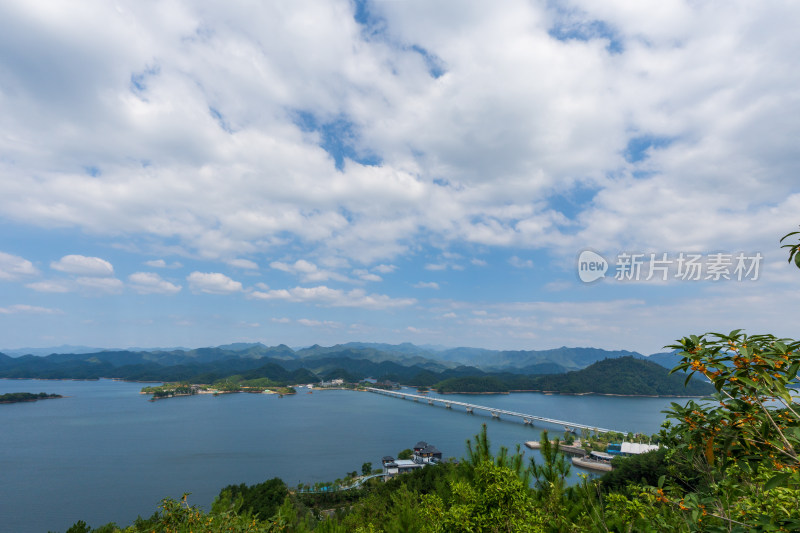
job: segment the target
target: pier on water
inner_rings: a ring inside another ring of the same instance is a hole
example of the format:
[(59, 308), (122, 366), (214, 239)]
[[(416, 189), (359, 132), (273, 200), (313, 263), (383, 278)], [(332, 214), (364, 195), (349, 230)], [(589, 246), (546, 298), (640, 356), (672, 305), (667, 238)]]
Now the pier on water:
[(586, 430), (596, 433), (616, 432), (615, 430), (555, 419), (496, 408), (441, 398), (408, 393), (400, 391), (393, 391), (375, 388), (367, 387), (367, 391), (393, 397), (412, 400), (417, 402), (424, 401), (431, 405), (441, 405), (450, 410), (455, 406), (464, 408), (467, 413), (478, 411), (485, 411), (493, 417), (498, 419), (502, 416), (514, 419), (521, 419), (525, 425), (533, 425), (534, 421), (546, 423), (564, 427), (565, 431)]

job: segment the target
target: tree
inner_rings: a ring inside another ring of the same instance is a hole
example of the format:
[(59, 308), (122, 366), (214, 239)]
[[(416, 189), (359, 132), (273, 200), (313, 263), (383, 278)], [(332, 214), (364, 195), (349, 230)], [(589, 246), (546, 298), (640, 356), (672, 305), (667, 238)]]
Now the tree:
[[(701, 476), (700, 481), (688, 489), (664, 483), (665, 477), (660, 479), (656, 492), (660, 501), (673, 504), (690, 516), (693, 523), (705, 527), (711, 525), (725, 529), (768, 530), (800, 530), (800, 410), (792, 395), (800, 366), (800, 341), (776, 337), (770, 334), (748, 335), (737, 329), (728, 334), (712, 333), (684, 337), (671, 346), (681, 357), (681, 361), (672, 371), (687, 372), (686, 382), (697, 372), (714, 384), (713, 403), (691, 401), (685, 406), (673, 403), (668, 415), (674, 422), (666, 422), (663, 436), (672, 459), (689, 466)], [(789, 249), (789, 261), (800, 267), (800, 243), (781, 246)], [(784, 236), (781, 241), (800, 233), (796, 231)]]
[(398, 453), (397, 459), (403, 460), (407, 460), (411, 459), (413, 455), (413, 451), (412, 450), (408, 448), (403, 450)]
[(370, 462), (365, 462), (364, 464), (363, 462), (361, 469), (362, 475), (366, 476), (371, 474), (372, 470), (372, 463)]
[[(793, 259), (795, 264), (800, 269), (800, 242), (796, 244), (789, 244), (789, 243), (782, 245), (782, 248), (789, 248), (789, 256), (788, 261), (791, 263)], [(794, 235), (800, 234), (800, 231), (795, 231), (789, 233), (782, 238), (781, 238), (780, 242), (782, 242), (786, 239)]]

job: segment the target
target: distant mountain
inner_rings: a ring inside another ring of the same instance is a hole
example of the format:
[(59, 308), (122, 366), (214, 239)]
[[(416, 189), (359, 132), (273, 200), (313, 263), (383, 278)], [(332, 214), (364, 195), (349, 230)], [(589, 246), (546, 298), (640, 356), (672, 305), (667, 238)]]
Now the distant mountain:
[(651, 361), (664, 367), (670, 370), (679, 364), (681, 357), (675, 352), (664, 352), (660, 353), (652, 354), (647, 357), (647, 361)]
[(0, 349), (0, 352), (12, 357), (17, 357), (27, 355), (44, 356), (56, 353), (71, 353), (78, 354), (93, 353), (102, 351), (106, 348), (70, 345), (62, 345), (56, 347), (34, 348), (20, 348), (14, 349), (8, 348), (4, 349)]
[(567, 370), (576, 370), (587, 367), (593, 363), (604, 359), (630, 356), (644, 358), (641, 353), (624, 350), (616, 350), (612, 351), (595, 348), (574, 348), (562, 347), (556, 349), (538, 350), (499, 351), (473, 348), (457, 348), (445, 350), (436, 354), (444, 359), (477, 366), (481, 368), (495, 370), (505, 370), (520, 369), (543, 363), (553, 363)]
[(483, 379), (485, 383), (496, 383), (495, 378), (506, 384), (508, 390), (528, 390), (540, 388), (536, 376), (556, 375), (585, 368), (601, 360), (634, 359), (661, 364), (668, 369), (674, 367), (677, 355), (666, 353), (645, 357), (638, 353), (623, 350), (611, 351), (593, 348), (561, 348), (548, 350), (504, 351), (462, 347), (436, 351), (406, 343), (396, 345), (380, 343), (351, 342), (327, 347), (316, 345), (296, 350), (285, 345), (267, 346), (261, 343), (237, 343), (195, 349), (101, 350), (85, 353), (75, 345), (68, 351), (41, 356), (27, 354), (16, 357), (0, 354), (0, 377), (25, 378), (62, 378), (93, 379), (105, 377), (144, 381), (168, 381), (187, 380), (205, 383), (235, 375), (260, 372), (277, 381), (301, 376), (309, 382), (338, 377), (354, 380), (370, 377), (413, 385), (431, 386), (449, 379), (459, 378), (458, 386), (465, 386), (464, 378), (476, 380)]

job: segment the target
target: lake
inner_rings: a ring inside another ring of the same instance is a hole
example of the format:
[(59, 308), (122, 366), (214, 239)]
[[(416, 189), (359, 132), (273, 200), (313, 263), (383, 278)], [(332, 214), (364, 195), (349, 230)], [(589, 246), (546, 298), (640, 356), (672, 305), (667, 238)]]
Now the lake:
[[(42, 392), (62, 394), (64, 398), (0, 406), (0, 514), (8, 531), (23, 533), (63, 532), (79, 518), (94, 527), (110, 522), (128, 526), (138, 515), (151, 516), (162, 498), (190, 492), (189, 503), (208, 507), (221, 488), (229, 484), (253, 484), (278, 476), (291, 486), (337, 479), (369, 462), (377, 468), (383, 455), (393, 455), (423, 439), (439, 448), (445, 456), (463, 457), (466, 443), (486, 422), (494, 450), (538, 439), (541, 428), (560, 437), (563, 427), (529, 427), (517, 421), (508, 421), (365, 392), (333, 390), (284, 396), (256, 394), (200, 395), (151, 402), (139, 392), (143, 384), (108, 380), (82, 381), (0, 380), (0, 392)], [(447, 395), (451, 399), (619, 430), (651, 434), (657, 432), (670, 402), (684, 399), (549, 395), (534, 393), (519, 393), (507, 395)]]

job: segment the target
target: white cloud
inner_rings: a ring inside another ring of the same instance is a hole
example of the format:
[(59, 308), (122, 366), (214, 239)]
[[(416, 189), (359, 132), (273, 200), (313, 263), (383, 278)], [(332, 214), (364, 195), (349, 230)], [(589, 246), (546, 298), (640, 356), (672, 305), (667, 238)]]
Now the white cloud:
[(51, 263), (50, 267), (55, 270), (71, 274), (82, 276), (112, 276), (114, 272), (113, 266), (107, 261), (97, 257), (90, 257), (79, 255), (67, 255), (58, 260)]
[(353, 289), (349, 291), (334, 289), (324, 286), (314, 287), (295, 287), (291, 289), (281, 289), (265, 291), (254, 291), (248, 294), (250, 298), (265, 300), (284, 300), (292, 302), (302, 302), (334, 307), (352, 307), (372, 309), (383, 309), (413, 305), (417, 300), (410, 298), (392, 298), (386, 295), (376, 294), (369, 294), (361, 289)]
[(65, 293), (73, 291), (73, 285), (71, 282), (64, 280), (44, 280), (42, 281), (26, 284), (27, 287), (38, 292), (59, 293)]
[(242, 292), (243, 288), (241, 283), (233, 280), (227, 276), (221, 273), (202, 273), (196, 271), (187, 276), (187, 280), (192, 291), (196, 293), (221, 294), (228, 294)]
[(435, 271), (439, 271), (446, 270), (449, 266), (446, 264), (437, 263), (433, 264), (434, 263), (428, 263), (430, 264), (426, 264), (424, 268), (427, 270)]
[(388, 274), (393, 272), (397, 269), (396, 265), (382, 264), (380, 264), (376, 266), (375, 265), (374, 270), (383, 274)]
[(328, 270), (320, 269), (314, 264), (305, 260), (301, 259), (292, 264), (276, 261), (269, 264), (271, 268), (296, 275), (300, 277), (303, 282), (314, 282), (325, 281), (331, 279), (341, 281), (348, 281), (347, 277)]
[(10, 281), (14, 281), (32, 276), (37, 275), (38, 271), (32, 263), (24, 258), (2, 252), (0, 252), (0, 280)]
[(155, 273), (137, 272), (129, 276), (128, 281), (131, 288), (140, 294), (176, 294), (181, 290), (181, 286), (172, 283), (165, 280)]
[[(679, 247), (748, 235), (751, 241), (772, 231), (758, 223), (772, 212), (790, 212), (798, 167), (793, 142), (800, 126), (786, 118), (800, 111), (793, 91), (799, 82), (792, 52), (800, 43), (792, 23), (800, 8), (792, 4), (762, 3), (750, 10), (720, 10), (709, 4), (667, 3), (654, 18), (632, 3), (511, 4), (493, 5), (477, 12), (460, 6), (383, 1), (369, 7), (383, 24), (376, 39), (353, 19), (353, 3), (339, 1), (310, 12), (302, 1), (281, 9), (267, 3), (254, 8), (218, 8), (180, 1), (166, 5), (131, 3), (81, 10), (82, 18), (67, 26), (53, 22), (62, 13), (5, 8), (0, 30), (16, 39), (18, 61), (8, 62), (0, 151), (10, 155), (1, 162), (0, 215), (21, 223), (78, 227), (88, 232), (145, 236), (156, 242), (175, 239), (183, 250), (210, 259), (262, 252), (289, 242), (366, 264), (415, 250), (420, 241), (481, 243), (501, 247), (571, 249), (590, 238), (593, 246), (664, 243)], [(373, 154), (382, 164), (370, 166), (345, 158), (341, 170), (320, 145), (323, 134), (297, 122), (300, 110), (318, 125), (341, 119), (349, 129), (345, 140), (353, 156)], [(565, 213), (550, 198), (575, 198), (574, 212)], [(705, 221), (688, 226), (701, 211)], [(612, 34), (596, 31), (604, 23)]]
[(484, 260), (476, 258), (474, 258), (470, 261), (472, 265), (479, 266), (487, 266), (488, 263)]
[(318, 327), (320, 326), (337, 328), (342, 327), (341, 323), (333, 321), (321, 321), (303, 318), (297, 320), (297, 323), (304, 326), (313, 327)]
[(440, 287), (438, 283), (434, 282), (418, 282), (413, 285), (414, 288), (436, 289), (438, 290)]
[(183, 265), (181, 263), (176, 261), (172, 263), (168, 264), (164, 259), (153, 260), (145, 261), (144, 265), (156, 268), (179, 268)]
[(510, 265), (516, 268), (531, 268), (535, 265), (532, 260), (524, 260), (516, 256), (512, 256), (508, 261)]
[(361, 269), (357, 269), (352, 272), (358, 279), (365, 281), (374, 282), (378, 282), (382, 281), (382, 278), (376, 274), (372, 273), (367, 270)]
[(111, 277), (79, 277), (75, 279), (75, 283), (82, 289), (90, 293), (107, 294), (118, 294), (122, 292), (124, 284), (119, 279)]
[(7, 307), (0, 307), (0, 314), (32, 314), (45, 315), (64, 314), (61, 310), (29, 305), (23, 304), (18, 304)]
[(225, 262), (230, 265), (237, 268), (253, 270), (258, 270), (258, 264), (253, 261), (245, 259), (232, 259)]

